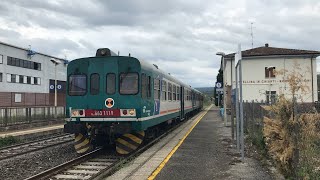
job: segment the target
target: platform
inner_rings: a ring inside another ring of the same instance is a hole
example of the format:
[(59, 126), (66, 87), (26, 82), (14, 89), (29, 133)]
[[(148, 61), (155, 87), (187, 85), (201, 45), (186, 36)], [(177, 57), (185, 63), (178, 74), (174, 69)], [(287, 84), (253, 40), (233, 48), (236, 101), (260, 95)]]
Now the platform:
[(152, 179), (162, 180), (173, 179), (259, 179), (261, 180), (273, 178), (268, 174), (266, 169), (262, 168), (257, 160), (250, 158), (245, 158), (244, 162), (239, 161), (240, 156), (231, 140), (230, 127), (224, 127), (218, 109), (210, 107), (210, 109), (202, 112), (192, 119), (188, 121), (171, 133), (131, 162), (126, 165), (117, 172), (106, 179), (127, 179), (131, 180)]
[(23, 140), (33, 138), (50, 135), (53, 134), (58, 134), (63, 133), (63, 129), (64, 125), (62, 124), (57, 124), (53, 125), (49, 125), (40, 127), (23, 129), (19, 130), (8, 131), (4, 132), (0, 132), (0, 138), (8, 137), (10, 136), (15, 137), (18, 139)]

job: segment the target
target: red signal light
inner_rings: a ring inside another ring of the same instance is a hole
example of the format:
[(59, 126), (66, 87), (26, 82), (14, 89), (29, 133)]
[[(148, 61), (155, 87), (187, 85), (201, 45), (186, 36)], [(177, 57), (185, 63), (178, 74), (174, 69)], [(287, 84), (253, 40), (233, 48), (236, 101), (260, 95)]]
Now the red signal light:
[(127, 110), (123, 110), (123, 115), (127, 115)]

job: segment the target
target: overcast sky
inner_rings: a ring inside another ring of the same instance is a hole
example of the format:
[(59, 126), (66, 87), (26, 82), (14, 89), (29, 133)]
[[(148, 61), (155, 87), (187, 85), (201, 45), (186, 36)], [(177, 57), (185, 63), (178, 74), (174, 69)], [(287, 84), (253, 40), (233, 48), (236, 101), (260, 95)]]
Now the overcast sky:
[(319, 42), (320, 36), (320, 0), (265, 0), (160, 0), (92, 0), (88, 1), (84, 0), (1, 0), (0, 7), (0, 41), (27, 48), (30, 44), (33, 50), (54, 56), (64, 58), (65, 56), (70, 60), (82, 57), (94, 56), (97, 48), (107, 47), (116, 52), (120, 50), (120, 55), (131, 55), (158, 65), (162, 69), (194, 87), (205, 87), (214, 85), (220, 64), (220, 58), (214, 54), (219, 51), (231, 53), (236, 51), (238, 42), (242, 44), (243, 49), (251, 48), (250, 26), (253, 22), (254, 47), (262, 46), (266, 43), (273, 47), (293, 48), (311, 50), (320, 50)]

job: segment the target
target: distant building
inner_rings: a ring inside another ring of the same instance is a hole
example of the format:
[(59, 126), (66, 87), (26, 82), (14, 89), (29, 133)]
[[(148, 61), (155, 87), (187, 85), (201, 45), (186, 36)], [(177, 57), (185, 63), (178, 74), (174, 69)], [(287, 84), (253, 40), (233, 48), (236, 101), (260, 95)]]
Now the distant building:
[(55, 68), (55, 64), (51, 60), (53, 57), (59, 63), (56, 67), (56, 75), (58, 82), (57, 88), (59, 93), (58, 98), (58, 106), (65, 106), (66, 80), (67, 61), (63, 59), (33, 51), (30, 49), (23, 48), (12, 45), (6, 43), (0, 42), (0, 107), (9, 107), (32, 106), (54, 106), (54, 90)]
[[(264, 46), (242, 51), (242, 69), (243, 91), (243, 101), (265, 101), (270, 102), (275, 101), (279, 94), (283, 94), (291, 99), (292, 95), (289, 90), (287, 74), (295, 70), (296, 63), (301, 69), (299, 72), (303, 74), (303, 80), (308, 88), (310, 90), (305, 94), (300, 91), (297, 94), (302, 96), (304, 102), (313, 102), (318, 101), (317, 70), (316, 57), (320, 55), (320, 51), (313, 51), (270, 47), (269, 47), (268, 43)], [(232, 89), (235, 89), (235, 53), (224, 56), (222, 65), (223, 72), (224, 88), (226, 88), (226, 92), (225, 101), (227, 108), (231, 108), (231, 99)], [(282, 70), (288, 71), (283, 74), (277, 74), (274, 72)]]

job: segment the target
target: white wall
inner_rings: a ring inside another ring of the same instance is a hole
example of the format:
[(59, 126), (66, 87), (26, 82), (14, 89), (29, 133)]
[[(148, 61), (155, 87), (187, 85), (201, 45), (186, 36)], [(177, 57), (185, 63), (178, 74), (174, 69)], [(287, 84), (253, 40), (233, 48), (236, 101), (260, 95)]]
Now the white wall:
[[(278, 95), (283, 93), (286, 97), (291, 98), (292, 94), (289, 87), (290, 87), (288, 82), (283, 82), (283, 80), (287, 80), (288, 74), (295, 71), (299, 73), (303, 74), (303, 79), (307, 80), (304, 84), (309, 88), (306, 93), (298, 92), (298, 97), (299, 95), (302, 97), (302, 101), (306, 102), (310, 102), (317, 101), (317, 81), (316, 60), (314, 57), (313, 59), (305, 57), (277, 57), (279, 58), (272, 57), (266, 58), (263, 57), (259, 58), (243, 59), (242, 63), (243, 67), (242, 71), (243, 77), (243, 100), (253, 101), (251, 100), (259, 101), (266, 99), (265, 91), (276, 91)], [(282, 75), (278, 75), (274, 78), (265, 78), (265, 67), (269, 67), (272, 66), (276, 67), (276, 71), (283, 70), (288, 71)], [(226, 67), (225, 75), (227, 84), (230, 85), (231, 81), (231, 66), (230, 68)], [(295, 63), (299, 64), (301, 70), (293, 68)], [(233, 80), (232, 81), (235, 82), (235, 70), (232, 73)], [(226, 64), (227, 66), (231, 64), (231, 59)], [(233, 84), (233, 88), (235, 88), (235, 84)], [(234, 59), (233, 61), (233, 68), (234, 66)]]

